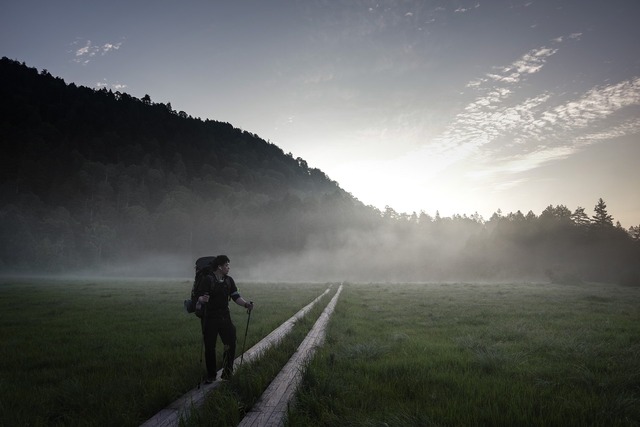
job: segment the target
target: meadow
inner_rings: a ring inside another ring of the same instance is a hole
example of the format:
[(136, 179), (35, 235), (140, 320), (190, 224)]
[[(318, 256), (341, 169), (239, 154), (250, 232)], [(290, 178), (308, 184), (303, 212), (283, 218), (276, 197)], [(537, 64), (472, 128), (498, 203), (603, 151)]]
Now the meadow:
[[(24, 425), (39, 426), (137, 426), (197, 385), (202, 375), (200, 330), (199, 319), (183, 311), (182, 302), (189, 294), (192, 281), (158, 280), (73, 280), (3, 281), (0, 287), (0, 426)], [(328, 285), (304, 285), (252, 284), (239, 286), (242, 294), (256, 302), (246, 340), (247, 349), (257, 342), (324, 291)], [(238, 354), (242, 349), (247, 318), (245, 310), (232, 304), (231, 310), (238, 332)]]
[(297, 402), (289, 416), (290, 426), (503, 426), (510, 425), (545, 426), (628, 426), (640, 424), (640, 289), (598, 284), (583, 284), (574, 286), (545, 284), (432, 284), (428, 285), (353, 285), (345, 288), (327, 332), (327, 341), (308, 368)]
[[(561, 285), (523, 284), (346, 284), (327, 332), (327, 340), (308, 367), (295, 403), (290, 407), (289, 426), (557, 425), (639, 425), (640, 417), (640, 289), (600, 284)], [(138, 425), (197, 384), (201, 374), (199, 324), (195, 317), (183, 313), (181, 303), (190, 290), (190, 281), (49, 281), (0, 283), (0, 425)], [(259, 362), (243, 365), (229, 383), (216, 390), (206, 406), (181, 425), (233, 425), (248, 410), (291, 355), (334, 292), (330, 293), (278, 347), (268, 351)], [(247, 338), (247, 349), (328, 288), (326, 284), (241, 284), (241, 292), (256, 303)], [(240, 307), (232, 306), (241, 351), (247, 315)]]

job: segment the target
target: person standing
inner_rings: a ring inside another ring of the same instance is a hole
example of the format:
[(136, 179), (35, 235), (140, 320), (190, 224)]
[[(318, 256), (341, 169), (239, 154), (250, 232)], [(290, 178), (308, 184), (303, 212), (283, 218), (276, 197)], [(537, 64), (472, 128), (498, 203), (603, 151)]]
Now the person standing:
[(222, 379), (227, 379), (232, 375), (236, 348), (236, 328), (231, 319), (229, 307), (230, 300), (250, 311), (253, 309), (253, 302), (246, 301), (240, 294), (233, 278), (228, 275), (230, 268), (230, 258), (225, 255), (218, 255), (212, 262), (213, 273), (204, 278), (196, 293), (198, 302), (204, 305), (205, 309), (201, 322), (205, 351), (205, 361), (207, 373), (206, 383), (212, 383), (216, 378), (216, 342), (219, 335), (224, 346), (223, 355), (223, 368)]

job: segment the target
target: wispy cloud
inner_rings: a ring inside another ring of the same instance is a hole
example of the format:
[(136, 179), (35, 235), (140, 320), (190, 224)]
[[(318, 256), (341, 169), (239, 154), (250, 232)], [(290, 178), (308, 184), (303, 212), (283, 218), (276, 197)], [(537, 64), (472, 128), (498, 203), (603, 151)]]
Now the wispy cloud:
[[(101, 45), (94, 45), (90, 40), (86, 40), (80, 48), (77, 48), (74, 52), (74, 57), (73, 61), (84, 65), (88, 64), (95, 56), (103, 56), (111, 52), (119, 50), (122, 45), (122, 42), (118, 43), (105, 43)], [(81, 42), (77, 41), (73, 45), (77, 45)]]
[(539, 72), (543, 67), (549, 58), (557, 52), (557, 48), (543, 47), (531, 50), (510, 65), (504, 67), (500, 67), (496, 73), (489, 73), (484, 77), (472, 81), (467, 84), (467, 87), (478, 87), (492, 81), (510, 84), (514, 84), (519, 82), (528, 75)]
[(592, 133), (588, 133), (575, 139), (575, 144), (578, 146), (583, 146), (630, 135), (640, 134), (640, 117), (635, 117), (637, 118), (628, 119), (612, 127), (600, 130)]
[[(567, 158), (575, 152), (575, 148), (567, 146), (551, 147), (546, 147), (542, 146), (532, 152), (515, 155), (508, 158), (501, 159), (501, 161), (488, 164), (483, 167), (469, 172), (467, 175), (473, 178), (485, 178), (492, 177), (499, 174), (516, 174), (540, 167), (550, 161), (558, 160)], [(523, 182), (523, 179), (516, 181), (519, 183)]]
[[(612, 137), (629, 135), (640, 131), (640, 118), (624, 119), (624, 110), (630, 107), (640, 105), (640, 76), (616, 83), (596, 86), (571, 99), (562, 99), (562, 94), (555, 95), (551, 90), (521, 100), (522, 84), (533, 75), (540, 72), (551, 58), (558, 53), (560, 48), (543, 46), (528, 52), (514, 62), (469, 83), (466, 87), (480, 94), (459, 113), (445, 131), (434, 140), (428, 151), (442, 158), (449, 158), (449, 164), (474, 156), (474, 170), (468, 175), (477, 178), (487, 178), (497, 174), (515, 174), (537, 168), (549, 162), (567, 158), (588, 144), (596, 143)], [(579, 40), (582, 34), (575, 33), (557, 39), (552, 42), (560, 45), (564, 39)], [(508, 179), (517, 184), (518, 179)]]
[(635, 78), (612, 85), (594, 87), (578, 100), (568, 102), (553, 109), (546, 116), (552, 119), (556, 125), (564, 129), (572, 129), (585, 128), (596, 121), (605, 118), (626, 107), (640, 104), (640, 76)]
[(119, 83), (109, 83), (105, 81), (100, 81), (102, 82), (98, 82), (94, 85), (98, 88), (110, 88), (117, 91), (121, 91), (129, 87), (125, 84)]
[(463, 13), (468, 12), (474, 9), (476, 9), (480, 7), (480, 5), (481, 4), (477, 3), (472, 7), (459, 7), (453, 11), (456, 13)]
[(455, 147), (466, 146), (461, 152), (471, 153), (485, 145), (505, 136), (510, 132), (519, 132), (519, 129), (534, 121), (536, 110), (549, 99), (550, 94), (544, 93), (515, 104), (508, 104), (509, 99), (514, 95), (514, 91), (518, 89), (518, 84), (530, 75), (539, 72), (550, 57), (556, 53), (557, 49), (542, 47), (530, 51), (512, 63), (469, 83), (468, 87), (482, 94), (469, 104), (456, 117), (444, 133), (435, 139), (434, 145), (439, 146), (441, 150), (449, 150)]
[(509, 155), (501, 155), (499, 150), (483, 153), (486, 161), (480, 162), (475, 169), (468, 173), (468, 177), (486, 179), (498, 176), (504, 177), (511, 174), (517, 174), (538, 168), (550, 162), (568, 158), (587, 146), (617, 138), (640, 133), (640, 117), (634, 117), (611, 123), (606, 119), (627, 107), (640, 105), (640, 78), (636, 78), (616, 84), (593, 88), (578, 100), (568, 102), (541, 112), (534, 116), (528, 125), (522, 127), (520, 131), (511, 133), (511, 138), (520, 143), (520, 149)]
[[(617, 137), (640, 133), (640, 119), (635, 106), (640, 105), (640, 76), (623, 81), (599, 85), (568, 95), (566, 91), (560, 92), (550, 85), (538, 93), (531, 93), (532, 84), (527, 80), (534, 79), (544, 81), (546, 77), (542, 72), (550, 61), (561, 60), (563, 44), (578, 40), (581, 36), (577, 33), (551, 41), (549, 45), (530, 50), (509, 64), (497, 67), (467, 85), (469, 91), (475, 94), (446, 127), (418, 148), (398, 157), (388, 157), (372, 170), (394, 170), (395, 182), (410, 182), (424, 194), (437, 198), (440, 186), (457, 192), (461, 188), (484, 187), (488, 185), (494, 192), (506, 192), (525, 184), (528, 178), (524, 173), (572, 156), (590, 145), (604, 142)], [(447, 184), (433, 186), (434, 179)], [(386, 184), (381, 181), (376, 183), (381, 189)], [(386, 135), (376, 135), (373, 139), (381, 139)], [(462, 187), (456, 187), (461, 182), (466, 182)]]

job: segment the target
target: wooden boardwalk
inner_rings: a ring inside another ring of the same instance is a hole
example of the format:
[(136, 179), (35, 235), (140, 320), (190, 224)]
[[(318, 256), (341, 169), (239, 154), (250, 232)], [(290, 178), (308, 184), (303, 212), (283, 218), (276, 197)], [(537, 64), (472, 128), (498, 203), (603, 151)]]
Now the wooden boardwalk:
[(284, 425), (289, 406), (302, 379), (302, 374), (306, 365), (314, 354), (317, 347), (323, 344), (325, 336), (326, 327), (342, 290), (342, 284), (317, 321), (312, 329), (292, 357), (278, 375), (271, 383), (260, 399), (240, 423), (239, 427), (278, 427)]
[[(141, 425), (141, 427), (174, 427), (178, 425), (181, 418), (188, 416), (192, 409), (200, 407), (204, 402), (207, 394), (221, 384), (221, 380), (217, 380), (210, 384), (202, 384), (198, 387), (190, 391), (167, 407), (156, 414)], [(249, 363), (259, 358), (264, 351), (280, 342), (291, 330), (297, 321), (303, 317), (325, 295), (329, 292), (330, 286), (319, 296), (278, 327), (259, 342), (248, 350), (242, 355), (234, 360), (234, 368), (239, 366), (241, 358), (245, 362)], [(219, 378), (222, 370), (218, 370), (217, 377)]]

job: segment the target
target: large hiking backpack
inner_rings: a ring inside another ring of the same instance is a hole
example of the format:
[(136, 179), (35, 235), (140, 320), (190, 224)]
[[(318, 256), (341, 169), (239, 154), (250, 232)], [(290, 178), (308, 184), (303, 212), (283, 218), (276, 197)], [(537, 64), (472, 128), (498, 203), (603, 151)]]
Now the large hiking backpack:
[(197, 317), (202, 317), (202, 313), (197, 308), (197, 291), (204, 278), (208, 275), (213, 274), (213, 268), (212, 264), (216, 257), (214, 256), (208, 256), (206, 257), (202, 257), (196, 260), (195, 267), (195, 276), (191, 292), (190, 299), (184, 300), (184, 308), (189, 313), (196, 313)]

